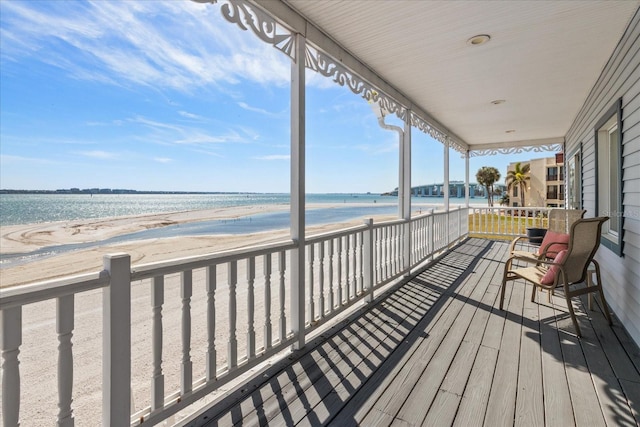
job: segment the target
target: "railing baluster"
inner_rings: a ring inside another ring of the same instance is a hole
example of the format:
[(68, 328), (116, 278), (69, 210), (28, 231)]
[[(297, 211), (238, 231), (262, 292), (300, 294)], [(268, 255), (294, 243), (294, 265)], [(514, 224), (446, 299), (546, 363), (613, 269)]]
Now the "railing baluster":
[(284, 341), (286, 338), (286, 328), (285, 305), (285, 275), (286, 263), (285, 252), (281, 251), (278, 255), (279, 269), (279, 310), (280, 342)]
[(358, 244), (359, 246), (358, 237), (359, 232), (352, 236), (353, 245), (352, 258), (351, 263), (352, 261), (352, 266), (353, 276), (351, 288), (352, 298), (355, 299), (358, 293), (358, 272), (357, 268), (358, 250)]
[(400, 229), (398, 225), (391, 225), (392, 261), (392, 275), (396, 275), (399, 271), (401, 267), (400, 262), (402, 251), (400, 245)]
[(344, 236), (344, 260), (343, 260), (345, 268), (343, 294), (343, 298), (346, 303), (350, 300), (350, 290), (351, 284), (350, 267), (351, 245), (351, 236), (347, 235), (348, 236)]
[(393, 275), (394, 252), (393, 249), (393, 225), (385, 227), (387, 253), (385, 255), (388, 261), (388, 267), (387, 271), (386, 278), (388, 278)]
[(18, 306), (2, 310), (0, 318), (0, 329), (2, 333), (0, 337), (0, 345), (2, 352), (2, 409), (5, 426), (19, 426), (20, 397), (20, 390), (19, 349), (22, 343), (22, 307)]
[(392, 271), (392, 276), (397, 274), (399, 270), (399, 260), (401, 255), (401, 251), (399, 247), (400, 240), (399, 237), (399, 227), (396, 225), (392, 225), (390, 228), (391, 233), (390, 238), (391, 236), (391, 249)]
[(471, 208), (470, 210), (471, 220), (471, 228), (470, 232), (472, 232), (476, 233), (477, 228), (476, 223), (476, 210), (475, 208)]
[(435, 246), (435, 220), (434, 211), (432, 208), (429, 218), (428, 228), (430, 236), (429, 235), (430, 239), (429, 245), (430, 244), (429, 250), (430, 260), (434, 260)]
[(376, 256), (374, 260), (375, 262), (374, 266), (375, 272), (374, 283), (378, 283), (382, 281), (382, 259), (381, 228), (378, 228), (374, 230), (375, 236), (375, 250)]
[(237, 338), (236, 334), (237, 312), (236, 294), (237, 280), (237, 261), (232, 261), (228, 263), (228, 280), (229, 302), (228, 312), (229, 322), (228, 361), (227, 362), (229, 370), (237, 367)]
[(389, 233), (388, 226), (384, 226), (381, 230), (381, 235), (382, 233), (381, 239), (382, 245), (381, 262), (383, 266), (382, 275), (384, 276), (381, 278), (385, 279), (389, 277), (389, 246), (388, 235)]
[(363, 260), (362, 264), (363, 272), (363, 291), (367, 293), (365, 300), (367, 302), (373, 302), (373, 276), (374, 270), (373, 265), (374, 259), (373, 252), (373, 220), (370, 218), (365, 220), (365, 224), (367, 225), (367, 229), (364, 233), (363, 250)]
[(256, 342), (254, 320), (255, 302), (254, 287), (255, 277), (255, 258), (253, 257), (248, 258), (246, 267), (247, 271), (247, 281), (248, 285), (247, 306), (248, 325), (247, 334), (247, 357), (249, 360), (255, 357), (255, 340)]
[[(358, 233), (359, 239), (359, 244), (357, 254), (358, 252), (358, 261), (360, 268), (358, 272), (358, 282), (357, 293), (360, 294), (363, 292), (364, 274), (363, 254), (364, 250), (364, 243), (363, 239), (364, 235), (363, 233)], [(356, 264), (356, 260), (354, 260), (354, 267)]]
[(191, 334), (191, 310), (190, 303), (192, 295), (192, 270), (182, 271), (181, 291), (182, 305), (182, 352), (181, 375), (181, 393), (185, 394), (191, 391), (193, 383), (192, 378), (192, 363), (190, 354)]
[(208, 382), (216, 379), (217, 375), (217, 365), (216, 358), (217, 356), (215, 340), (216, 322), (215, 294), (217, 283), (217, 267), (215, 264), (207, 267), (206, 272), (207, 313), (207, 340), (206, 371), (206, 381)]
[(329, 290), (328, 299), (329, 313), (333, 312), (334, 308), (334, 273), (333, 275), (334, 269), (334, 243), (333, 239), (328, 239), (329, 263), (328, 271), (329, 283)]
[(401, 252), (398, 246), (400, 242), (399, 235), (399, 228), (397, 225), (393, 225), (390, 229), (391, 234), (390, 235), (391, 250), (392, 272), (391, 274), (394, 275), (398, 273), (399, 269), (399, 259)]
[(336, 239), (337, 243), (337, 275), (337, 306), (341, 308), (342, 304), (342, 237), (339, 237)]
[(265, 291), (264, 295), (265, 313), (264, 340), (264, 349), (267, 350), (272, 347), (272, 330), (271, 307), (272, 302), (271, 291), (271, 286), (272, 258), (270, 253), (266, 253), (263, 258), (263, 269), (265, 280)]
[(493, 207), (491, 207), (490, 209), (489, 207), (490, 214), (491, 226), (490, 231), (491, 229), (491, 234), (495, 234), (497, 231), (495, 226), (496, 216), (495, 211)]
[(318, 253), (319, 261), (319, 273), (318, 277), (319, 281), (319, 294), (318, 303), (319, 307), (318, 309), (320, 318), (324, 317), (325, 311), (325, 295), (324, 282), (325, 278), (324, 273), (324, 251), (325, 241), (321, 241), (319, 244), (319, 255)]
[(164, 276), (157, 276), (153, 278), (151, 286), (152, 325), (152, 343), (153, 369), (151, 391), (151, 408), (152, 412), (164, 407), (164, 377), (162, 367), (163, 328), (162, 307), (164, 303)]
[(308, 300), (308, 314), (309, 322), (312, 323), (315, 321), (314, 304), (314, 260), (315, 254), (314, 247), (315, 243), (311, 243), (308, 248), (308, 260), (309, 278), (308, 283), (309, 295), (307, 296)]
[(58, 406), (59, 410), (57, 418), (57, 426), (74, 426), (74, 421), (72, 408), (73, 368), (72, 338), (74, 327), (74, 294), (57, 298), (56, 317), (56, 331), (58, 335), (58, 395), (59, 401)]
[(508, 214), (509, 222), (511, 226), (511, 233), (512, 235), (516, 235), (519, 233), (515, 233), (515, 222), (513, 209), (509, 209)]

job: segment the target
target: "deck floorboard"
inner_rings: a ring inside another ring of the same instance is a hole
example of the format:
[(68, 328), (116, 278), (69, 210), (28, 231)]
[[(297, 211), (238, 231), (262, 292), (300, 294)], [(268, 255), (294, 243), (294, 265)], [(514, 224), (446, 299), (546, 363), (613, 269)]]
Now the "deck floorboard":
[(615, 318), (613, 328), (609, 328), (598, 300), (593, 311), (587, 310), (586, 297), (572, 301), (584, 335), (580, 339), (575, 336), (562, 291), (557, 291), (548, 303), (546, 293), (537, 293), (535, 302), (530, 302), (531, 286), (519, 281), (509, 283), (505, 297), (505, 310), (500, 310), (498, 301), (504, 260), (508, 257), (506, 243), (481, 239), (468, 239), (366, 309), (307, 344), (306, 348), (292, 354), (209, 408), (205, 414), (190, 422), (190, 426), (319, 425), (352, 426), (505, 426), (524, 425), (547, 426), (640, 426), (640, 352)]

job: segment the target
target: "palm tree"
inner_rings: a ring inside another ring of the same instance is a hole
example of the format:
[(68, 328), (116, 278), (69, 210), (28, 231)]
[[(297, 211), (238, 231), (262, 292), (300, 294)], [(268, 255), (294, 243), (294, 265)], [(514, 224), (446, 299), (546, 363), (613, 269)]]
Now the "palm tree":
[(476, 179), (478, 183), (486, 188), (487, 192), (488, 202), (489, 206), (493, 206), (493, 184), (499, 180), (501, 175), (499, 171), (495, 167), (483, 166), (477, 171), (476, 175)]
[(525, 193), (527, 189), (528, 185), (528, 181), (530, 181), (530, 164), (521, 165), (521, 163), (517, 162), (513, 170), (509, 170), (505, 179), (507, 186), (509, 192), (514, 186), (519, 188), (520, 192), (520, 197), (521, 207), (525, 207)]
[(508, 192), (505, 192), (501, 195), (500, 200), (500, 205), (503, 206), (508, 206), (510, 201), (510, 196)]

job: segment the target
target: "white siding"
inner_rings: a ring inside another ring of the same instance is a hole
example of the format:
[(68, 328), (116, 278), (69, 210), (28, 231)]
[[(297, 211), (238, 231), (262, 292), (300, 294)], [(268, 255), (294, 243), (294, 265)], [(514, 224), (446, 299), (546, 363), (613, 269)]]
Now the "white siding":
[(622, 179), (623, 183), (624, 237), (623, 256), (620, 257), (602, 245), (596, 257), (601, 263), (605, 293), (609, 304), (636, 343), (640, 344), (640, 12), (637, 11), (628, 28), (572, 125), (566, 136), (566, 151), (570, 153), (575, 151), (581, 142), (583, 146), (583, 165), (582, 169), (583, 195), (583, 205), (587, 212), (586, 217), (595, 217), (596, 182), (595, 177), (595, 152), (594, 127), (596, 123), (618, 98), (622, 97), (623, 165)]

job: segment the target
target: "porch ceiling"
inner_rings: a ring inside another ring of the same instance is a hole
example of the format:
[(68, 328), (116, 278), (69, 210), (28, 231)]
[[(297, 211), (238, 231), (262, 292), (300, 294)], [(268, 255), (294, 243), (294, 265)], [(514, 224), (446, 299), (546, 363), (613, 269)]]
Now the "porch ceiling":
[[(621, 37), (627, 25), (640, 4), (639, 0), (611, 1), (558, 1), (550, 2), (528, 1), (427, 1), (405, 0), (383, 1), (357, 0), (282, 0), (379, 76), (459, 137), (473, 150), (545, 143), (562, 140)], [(472, 46), (466, 41), (478, 34), (490, 34), (490, 41), (482, 45)], [(493, 100), (506, 100), (495, 106)]]

